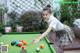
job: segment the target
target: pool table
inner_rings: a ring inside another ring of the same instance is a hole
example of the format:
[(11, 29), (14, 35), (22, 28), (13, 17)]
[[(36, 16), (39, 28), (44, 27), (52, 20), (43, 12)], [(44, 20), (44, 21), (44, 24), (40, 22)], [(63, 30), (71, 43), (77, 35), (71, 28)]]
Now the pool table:
[(42, 50), (41, 48), (39, 53), (56, 53), (55, 49), (53, 48), (51, 44), (49, 44), (49, 40), (48, 42), (47, 38), (45, 38), (41, 39), (38, 43), (34, 44), (31, 44), (32, 40), (34, 39), (39, 35), (41, 34), (39, 33), (30, 33), (32, 32), (28, 33), (26, 32), (24, 33), (8, 33), (4, 34), (1, 36), (0, 37), (0, 42), (4, 42), (2, 43), (10, 45), (8, 47), (8, 53), (20, 53), (21, 49), (21, 47), (13, 46), (11, 46), (11, 41), (16, 40), (24, 40), (28, 42), (28, 45), (24, 45), (26, 46), (26, 49), (27, 53), (37, 53), (36, 51), (36, 47), (37, 48), (41, 45), (39, 44), (44, 44), (45, 46)]

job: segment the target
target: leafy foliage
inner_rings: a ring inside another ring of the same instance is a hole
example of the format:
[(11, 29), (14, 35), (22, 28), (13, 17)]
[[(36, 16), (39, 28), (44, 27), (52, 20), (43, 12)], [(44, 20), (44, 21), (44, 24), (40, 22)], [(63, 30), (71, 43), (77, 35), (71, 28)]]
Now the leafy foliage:
[(10, 21), (7, 25), (7, 26), (11, 26), (14, 33), (16, 30), (16, 26), (20, 24), (20, 22), (18, 21), (21, 21), (16, 19), (19, 19), (17, 17), (17, 13), (14, 11), (8, 14), (9, 18), (10, 16)]
[(3, 18), (4, 13), (6, 13), (8, 9), (3, 5), (0, 5), (0, 32), (4, 32), (4, 26), (3, 22), (4, 16)]
[[(63, 4), (61, 4), (61, 22), (62, 22), (70, 26), (73, 26), (73, 24), (72, 24), (75, 18), (79, 17), (79, 13), (80, 14), (77, 9), (77, 4), (67, 3)], [(67, 1), (67, 0), (64, 2), (73, 2), (77, 0), (71, 0)]]

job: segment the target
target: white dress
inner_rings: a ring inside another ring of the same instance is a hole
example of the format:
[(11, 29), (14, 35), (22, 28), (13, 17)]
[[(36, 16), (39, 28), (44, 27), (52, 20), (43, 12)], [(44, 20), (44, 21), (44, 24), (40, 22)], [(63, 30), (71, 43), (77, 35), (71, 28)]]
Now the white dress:
[(49, 27), (53, 27), (52, 28), (53, 31), (58, 31), (62, 30), (66, 31), (66, 33), (62, 35), (61, 33), (58, 35), (56, 36), (61, 36), (57, 38), (61, 38), (59, 40), (59, 42), (60, 40), (63, 45), (67, 45), (68, 43), (73, 41), (74, 34), (70, 27), (66, 25), (65, 25), (58, 20), (58, 19), (51, 15), (49, 18), (48, 22), (47, 22)]
[(64, 28), (64, 24), (63, 24), (56, 18), (51, 15), (49, 18), (48, 22), (48, 26), (53, 27), (51, 28), (55, 31), (63, 30)]

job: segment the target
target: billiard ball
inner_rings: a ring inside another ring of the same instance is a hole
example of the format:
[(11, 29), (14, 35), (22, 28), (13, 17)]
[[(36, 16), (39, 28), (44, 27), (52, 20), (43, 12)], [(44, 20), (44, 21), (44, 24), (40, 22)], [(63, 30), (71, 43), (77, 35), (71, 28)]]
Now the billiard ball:
[(38, 48), (37, 47), (36, 52), (40, 52), (40, 48)]
[(17, 47), (19, 43), (17, 40), (15, 44)]
[(18, 45), (20, 48), (22, 46), (22, 42), (19, 42)]
[(22, 45), (23, 41), (24, 40), (19, 40), (19, 44), (20, 42)]
[(42, 50), (44, 48), (44, 44), (41, 44), (40, 47)]
[(19, 40), (19, 42), (23, 42), (23, 40)]
[(21, 49), (20, 53), (28, 53), (26, 49)]
[(24, 45), (27, 45), (28, 43), (26, 41), (22, 41)]
[(26, 46), (23, 46), (20, 48), (25, 49), (26, 49)]
[(16, 41), (12, 41), (11, 44), (13, 47), (16, 43)]

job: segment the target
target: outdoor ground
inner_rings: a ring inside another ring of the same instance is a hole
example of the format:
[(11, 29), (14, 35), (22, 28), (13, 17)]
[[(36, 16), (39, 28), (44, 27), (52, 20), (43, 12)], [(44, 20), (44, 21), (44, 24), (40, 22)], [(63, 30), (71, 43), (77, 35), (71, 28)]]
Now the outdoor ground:
[[(66, 50), (66, 51), (64, 51), (64, 53), (80, 53), (80, 39), (75, 39), (73, 44), (72, 44), (72, 49), (76, 49), (76, 50)], [(66, 48), (69, 48), (70, 46), (67, 47)], [(78, 49), (78, 50), (77, 50)]]
[(64, 53), (80, 53), (80, 50), (73, 50), (71, 51), (64, 51)]

